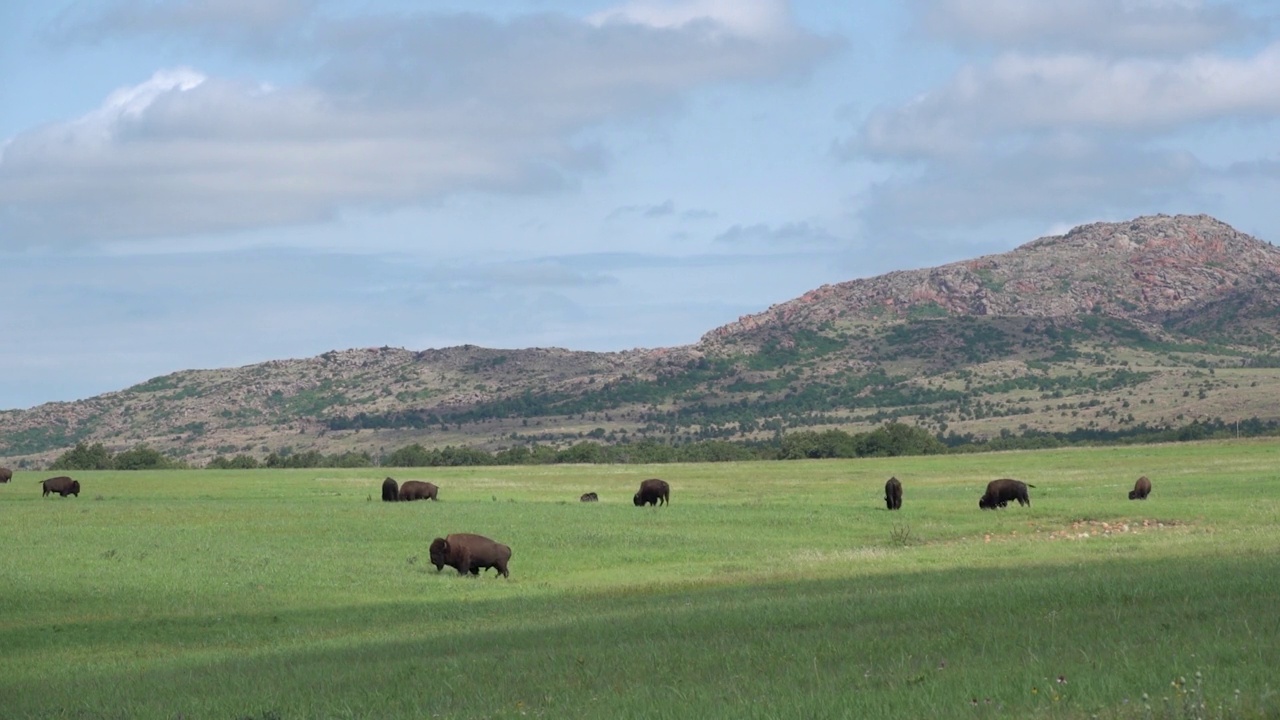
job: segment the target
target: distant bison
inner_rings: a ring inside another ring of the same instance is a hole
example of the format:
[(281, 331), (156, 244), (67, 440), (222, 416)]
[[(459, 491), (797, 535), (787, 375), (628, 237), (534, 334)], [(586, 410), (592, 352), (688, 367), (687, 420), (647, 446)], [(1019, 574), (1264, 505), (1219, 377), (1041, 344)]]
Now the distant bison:
[(633, 498), (634, 505), (638, 507), (650, 504), (657, 506), (669, 503), (670, 486), (666, 481), (654, 478), (642, 481), (639, 489)]
[(479, 575), (481, 571), (493, 567), (502, 577), (509, 577), (508, 563), (512, 555), (510, 547), (480, 535), (465, 533), (451, 534), (444, 538), (435, 538), (429, 548), (430, 561), (440, 572), (446, 564), (456, 569), (460, 575), (465, 575), (469, 572), (474, 575)]
[(1029, 506), (1030, 502), (1027, 489), (1036, 487), (1017, 480), (1005, 478), (991, 481), (987, 486), (985, 494), (980, 498), (978, 506), (982, 509), (994, 509), (1006, 506), (1009, 501), (1015, 500), (1021, 505)]
[(80, 486), (79, 482), (66, 476), (58, 476), (41, 481), (43, 488), (42, 497), (47, 496), (51, 493), (58, 493), (60, 496), (65, 497), (70, 494), (78, 497), (80, 490)]
[(895, 477), (891, 477), (885, 484), (885, 500), (888, 510), (897, 510), (901, 508), (902, 502), (902, 486), (899, 480)]
[(393, 478), (387, 476), (382, 485), (382, 500), (388, 502), (393, 502), (399, 500), (399, 491), (397, 483)]
[(1133, 490), (1128, 493), (1129, 500), (1145, 500), (1151, 491), (1152, 487), (1150, 480), (1145, 476), (1141, 476), (1136, 482)]
[(10, 468), (4, 467), (0, 467), (0, 483), (8, 483), (12, 478), (13, 472)]
[(438, 487), (432, 483), (423, 481), (409, 480), (400, 485), (398, 496), (399, 500), (404, 501), (410, 501), (424, 499), (429, 499), (434, 501), (438, 499)]
[(597, 493), (593, 492), (587, 492), (580, 496), (580, 502), (598, 502), (598, 497)]

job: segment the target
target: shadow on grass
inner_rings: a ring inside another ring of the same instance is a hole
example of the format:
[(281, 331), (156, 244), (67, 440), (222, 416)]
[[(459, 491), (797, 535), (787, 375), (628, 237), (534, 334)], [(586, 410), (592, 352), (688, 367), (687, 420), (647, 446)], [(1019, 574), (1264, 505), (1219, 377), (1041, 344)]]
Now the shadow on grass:
[(916, 572), (855, 578), (658, 589), (529, 598), (393, 604), (323, 610), (94, 623), (61, 623), (55, 628), (0, 630), (0, 646), (10, 653), (62, 663), (67, 682), (50, 682), (49, 667), (11, 667), (0, 682), (0, 706), (12, 718), (124, 718), (673, 717), (1127, 717), (1145, 692), (1158, 700), (1176, 677), (1203, 672), (1202, 694), (1230, 698), (1236, 689), (1256, 703), (1270, 703), (1271, 670), (1280, 662), (1280, 614), (1273, 611), (1279, 556), (1251, 557), (1198, 557), (1159, 567), (1134, 559), (1006, 569)]

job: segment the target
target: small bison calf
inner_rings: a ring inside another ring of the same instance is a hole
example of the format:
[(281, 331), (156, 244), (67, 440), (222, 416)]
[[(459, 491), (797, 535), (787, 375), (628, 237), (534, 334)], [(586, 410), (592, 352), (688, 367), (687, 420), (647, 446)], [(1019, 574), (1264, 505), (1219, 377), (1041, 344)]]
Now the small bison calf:
[(598, 502), (598, 497), (597, 493), (593, 492), (587, 492), (580, 496), (580, 502)]

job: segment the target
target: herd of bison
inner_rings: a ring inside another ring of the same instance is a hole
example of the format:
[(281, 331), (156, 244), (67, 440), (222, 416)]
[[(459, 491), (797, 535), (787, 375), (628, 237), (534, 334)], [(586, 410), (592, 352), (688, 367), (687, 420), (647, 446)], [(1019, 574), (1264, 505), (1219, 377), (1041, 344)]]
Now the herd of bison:
[[(511, 547), (483, 536), (469, 533), (454, 533), (442, 538), (435, 538), (429, 547), (430, 561), (440, 572), (445, 565), (455, 568), (460, 575), (473, 574), (492, 568), (502, 577), (509, 577), (508, 563), (512, 555)], [(1005, 508), (1010, 500), (1026, 506), (1030, 505), (1028, 489), (1036, 486), (1014, 479), (1004, 478), (989, 482), (977, 505), (982, 510)], [(382, 501), (438, 500), (439, 487), (430, 482), (411, 480), (399, 484), (388, 476), (382, 484)], [(642, 481), (632, 500), (636, 507), (665, 505), (669, 503), (670, 487), (666, 481), (654, 478)], [(44, 497), (54, 492), (63, 497), (80, 494), (80, 483), (67, 476), (57, 476), (40, 481)], [(885, 483), (885, 500), (888, 510), (898, 510), (902, 507), (903, 490), (901, 482), (894, 476)], [(1142, 475), (1128, 494), (1129, 500), (1145, 500), (1152, 490), (1151, 480)], [(9, 483), (13, 476), (12, 469), (0, 467), (0, 483)], [(581, 502), (595, 502), (600, 500), (596, 492), (587, 492), (579, 498)]]

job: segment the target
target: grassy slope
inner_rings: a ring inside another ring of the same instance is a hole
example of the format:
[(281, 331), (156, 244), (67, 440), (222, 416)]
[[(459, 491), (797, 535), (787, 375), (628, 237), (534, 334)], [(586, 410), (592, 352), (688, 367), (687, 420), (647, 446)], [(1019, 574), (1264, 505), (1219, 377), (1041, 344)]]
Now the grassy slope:
[[(1186, 700), (1199, 670), (1212, 708), (1277, 712), (1272, 670), (1280, 660), (1280, 613), (1276, 613), (1280, 502), (1280, 443), (1248, 442), (879, 460), (631, 467), (486, 468), (392, 473), (399, 479), (426, 477), (441, 485), (441, 503), (381, 504), (375, 471), (81, 473), (81, 498), (41, 498), (32, 472), (0, 487), (0, 705), (6, 717), (75, 718), (695, 717), (1143, 716), (1142, 692), (1151, 693), (1154, 712)], [(425, 549), (433, 536), (459, 531), (484, 532), (514, 547), (511, 580), (465, 579), (430, 567)], [(1032, 507), (980, 513), (975, 504), (987, 479), (1011, 475), (1035, 483)], [(629, 500), (639, 480), (657, 474), (673, 483), (671, 507), (636, 509)], [(904, 510), (884, 511), (880, 488), (891, 473), (905, 483)], [(1155, 483), (1150, 501), (1129, 503), (1124, 496), (1140, 473)], [(588, 489), (601, 494), (598, 505), (575, 502)]]

